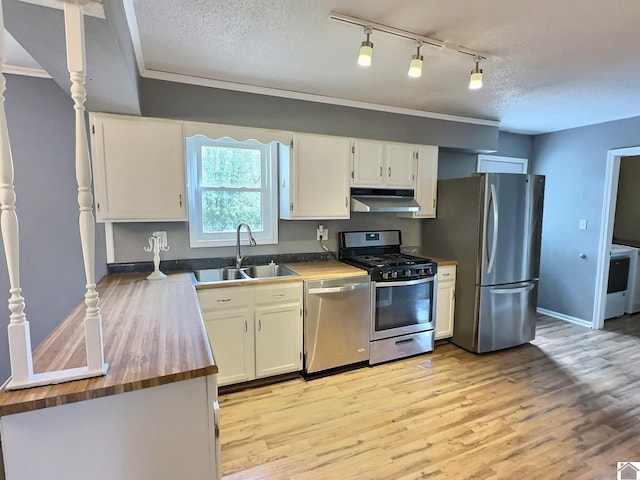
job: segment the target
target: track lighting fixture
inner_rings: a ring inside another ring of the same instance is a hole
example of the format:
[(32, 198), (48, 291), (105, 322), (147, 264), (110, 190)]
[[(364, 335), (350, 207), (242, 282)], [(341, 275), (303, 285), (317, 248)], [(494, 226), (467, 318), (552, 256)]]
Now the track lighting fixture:
[(373, 50), (373, 43), (369, 39), (372, 29), (365, 25), (364, 32), (366, 35), (366, 40), (362, 42), (359, 52), (358, 61), (358, 65), (362, 67), (367, 67), (371, 65)]
[(471, 71), (471, 74), (469, 84), (469, 89), (474, 90), (482, 88), (483, 82), (483, 70), (479, 68), (479, 63), (481, 59), (478, 55), (475, 58), (475, 69)]
[(368, 67), (372, 63), (373, 45), (370, 41), (370, 36), (373, 31), (381, 32), (396, 37), (414, 41), (418, 51), (412, 58), (408, 73), (410, 77), (416, 78), (421, 76), (424, 57), (420, 55), (420, 50), (423, 45), (428, 45), (438, 51), (447, 50), (474, 57), (475, 61), (475, 68), (471, 73), (469, 89), (478, 89), (482, 87), (482, 78), (483, 70), (479, 68), (479, 61), (491, 58), (488, 54), (468, 48), (450, 41), (445, 41), (391, 26), (332, 11), (329, 15), (329, 19), (353, 26), (363, 27), (367, 39), (361, 43), (358, 60), (358, 64), (363, 67)]
[(423, 42), (417, 41), (416, 44), (417, 50), (417, 54), (413, 55), (410, 64), (408, 72), (408, 76), (413, 78), (417, 78), (421, 77), (423, 64), (423, 56), (420, 55), (420, 49)]

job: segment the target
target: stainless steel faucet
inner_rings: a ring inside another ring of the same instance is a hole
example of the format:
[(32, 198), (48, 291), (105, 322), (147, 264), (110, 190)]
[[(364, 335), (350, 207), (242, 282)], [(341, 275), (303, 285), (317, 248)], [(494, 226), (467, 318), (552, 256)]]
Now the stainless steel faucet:
[(243, 222), (238, 224), (237, 228), (236, 245), (236, 268), (240, 270), (243, 257), (240, 251), (240, 231), (242, 226), (245, 226), (248, 232), (249, 238), (250, 246), (256, 246), (257, 243), (252, 235), (250, 227), (247, 223)]

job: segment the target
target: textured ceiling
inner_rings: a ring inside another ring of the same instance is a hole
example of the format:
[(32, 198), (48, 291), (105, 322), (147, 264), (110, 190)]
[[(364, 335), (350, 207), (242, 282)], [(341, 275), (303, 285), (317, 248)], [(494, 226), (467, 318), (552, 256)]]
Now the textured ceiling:
[[(640, 115), (640, 55), (636, 52), (639, 38), (640, 1), (634, 0), (536, 0), (485, 0), (481, 1), (421, 0), (229, 0), (125, 0), (133, 3), (146, 75), (158, 71), (389, 106), (500, 121), (502, 130), (527, 133), (540, 133)], [(374, 44), (373, 66), (365, 70), (355, 64), (359, 43), (364, 39), (362, 28), (328, 20), (331, 10), (451, 42), (492, 55), (480, 65), (484, 70), (484, 89), (469, 92), (467, 84), (474, 57), (424, 46), (425, 67), (421, 79), (407, 78), (408, 62), (415, 51), (414, 42), (375, 31), (370, 39)]]

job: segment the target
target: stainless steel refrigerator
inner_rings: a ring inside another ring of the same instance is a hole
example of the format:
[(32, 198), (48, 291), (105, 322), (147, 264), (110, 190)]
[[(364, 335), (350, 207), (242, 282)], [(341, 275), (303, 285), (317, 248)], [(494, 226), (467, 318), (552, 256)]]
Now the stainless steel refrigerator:
[(423, 222), (422, 239), (423, 250), (434, 256), (457, 260), (457, 270), (453, 343), (467, 350), (480, 353), (498, 350), (526, 343), (535, 338), (535, 321), (537, 298), (545, 176), (517, 174), (487, 173), (464, 178), (438, 181), (437, 217)]

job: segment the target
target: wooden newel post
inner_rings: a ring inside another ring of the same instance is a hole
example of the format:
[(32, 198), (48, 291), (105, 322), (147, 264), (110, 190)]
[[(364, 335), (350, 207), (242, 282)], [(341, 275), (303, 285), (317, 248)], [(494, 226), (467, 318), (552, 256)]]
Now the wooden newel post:
[[(67, 63), (71, 81), (70, 93), (74, 103), (76, 129), (75, 136), (76, 177), (78, 185), (79, 225), (86, 284), (85, 302), (86, 306), (85, 323), (87, 366), (53, 372), (33, 373), (29, 324), (24, 313), (25, 304), (19, 283), (19, 245), (18, 222), (15, 205), (16, 199), (13, 182), (14, 173), (4, 105), (5, 77), (0, 73), (0, 92), (2, 103), (0, 110), (0, 202), (2, 211), (0, 220), (10, 282), (9, 308), (11, 312), (8, 331), (12, 377), (6, 385), (6, 389), (19, 389), (105, 375), (109, 366), (104, 361), (101, 317), (95, 279), (95, 227), (91, 189), (91, 168), (86, 130), (84, 103), (86, 99), (85, 79), (86, 75), (83, 5), (87, 0), (64, 0)], [(0, 3), (0, 26), (4, 27)], [(3, 54), (3, 44), (0, 42), (0, 60)]]

